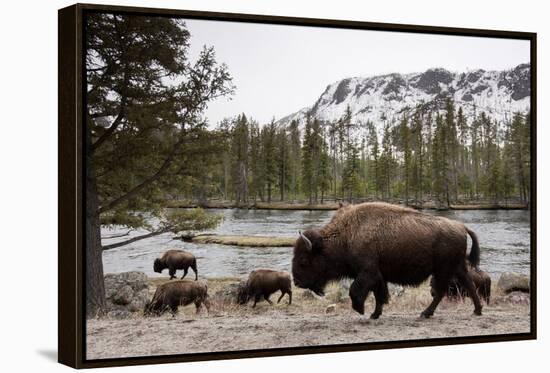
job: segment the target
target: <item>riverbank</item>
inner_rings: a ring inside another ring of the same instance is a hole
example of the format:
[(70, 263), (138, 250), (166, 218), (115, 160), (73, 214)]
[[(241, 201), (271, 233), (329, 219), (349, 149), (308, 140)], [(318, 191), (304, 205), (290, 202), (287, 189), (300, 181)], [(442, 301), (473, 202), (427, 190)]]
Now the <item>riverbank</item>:
[[(139, 312), (129, 318), (121, 319), (105, 317), (87, 320), (87, 359), (93, 359), (174, 354), (200, 352), (240, 350), (385, 341), (518, 333), (528, 333), (530, 328), (529, 303), (517, 302), (494, 287), (491, 304), (484, 306), (482, 317), (472, 315), (473, 307), (469, 299), (457, 302), (445, 300), (440, 304), (433, 318), (425, 320), (417, 317), (431, 300), (428, 284), (424, 283), (418, 288), (391, 287), (392, 297), (379, 320), (371, 320), (352, 311), (347, 293), (340, 284), (332, 284), (327, 287), (325, 297), (320, 298), (303, 289), (293, 288), (293, 305), (288, 305), (288, 297), (284, 297), (280, 304), (269, 305), (265, 300), (252, 309), (252, 305), (238, 306), (227, 297), (227, 287), (238, 282), (240, 278), (220, 278), (207, 280), (212, 307), (208, 314), (205, 309), (196, 315), (194, 306), (180, 307), (177, 317), (166, 314), (160, 317), (146, 318)], [(151, 297), (157, 285), (166, 282), (167, 278), (151, 278), (149, 289)], [(368, 313), (374, 308), (372, 295), (367, 299), (366, 308)], [(272, 300), (276, 301), (278, 294), (274, 294)]]
[[(273, 202), (271, 203), (259, 202), (243, 204), (238, 204), (228, 201), (210, 201), (200, 204), (194, 202), (181, 200), (166, 201), (165, 206), (169, 208), (192, 208), (201, 207), (207, 209), (246, 209), (269, 210), (311, 210), (315, 211), (336, 210), (339, 208), (339, 204), (335, 202), (331, 202), (320, 204), (297, 203), (283, 202)], [(528, 205), (520, 203), (481, 203), (453, 204), (446, 207), (441, 207), (432, 202), (426, 202), (422, 204), (408, 203), (409, 207), (422, 210), (528, 210)], [(404, 204), (396, 201), (391, 202), (390, 203)]]

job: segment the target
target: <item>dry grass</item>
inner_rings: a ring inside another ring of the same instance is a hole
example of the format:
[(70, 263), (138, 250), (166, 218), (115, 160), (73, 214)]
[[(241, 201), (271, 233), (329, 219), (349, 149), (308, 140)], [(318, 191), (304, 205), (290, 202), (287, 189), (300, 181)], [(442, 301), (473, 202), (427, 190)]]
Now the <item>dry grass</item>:
[[(260, 312), (270, 309), (293, 313), (314, 314), (324, 314), (329, 305), (334, 305), (334, 313), (344, 313), (351, 312), (351, 302), (346, 289), (338, 282), (329, 283), (326, 288), (324, 297), (320, 297), (304, 289), (293, 287), (293, 295), (292, 304), (288, 306), (288, 298), (286, 294), (278, 305), (276, 302), (281, 293), (275, 293), (270, 297), (274, 304), (270, 305), (263, 300), (257, 304), (256, 309), (252, 310), (252, 301), (246, 306), (238, 305), (231, 299), (221, 294), (231, 286), (245, 279), (236, 277), (226, 277), (206, 280), (208, 287), (208, 292), (210, 296), (212, 305), (210, 314), (214, 316), (225, 316), (230, 315), (235, 316), (247, 314), (251, 312)], [(419, 314), (430, 304), (432, 299), (428, 280), (417, 287), (405, 287), (403, 292), (398, 295), (390, 296), (389, 302), (384, 308), (384, 312), (415, 312)], [(444, 299), (437, 309), (461, 309), (467, 314), (473, 312), (473, 304), (469, 298), (454, 300)], [(483, 303), (484, 307), (493, 307), (504, 295), (497, 286), (493, 283), (491, 296), (492, 304), (487, 306)], [(167, 282), (168, 278), (150, 278), (150, 290), (151, 296), (158, 285)], [(374, 296), (370, 294), (365, 304), (365, 313), (369, 313), (374, 309), (375, 303)], [(195, 313), (194, 305), (180, 308), (180, 312), (190, 315)]]
[[(321, 298), (312, 295), (302, 289), (293, 288), (293, 305), (288, 305), (288, 297), (284, 297), (280, 304), (269, 305), (265, 300), (252, 309), (252, 302), (245, 306), (238, 305), (222, 294), (229, 286), (243, 280), (239, 278), (219, 278), (207, 280), (212, 306), (210, 312), (202, 311), (196, 315), (194, 305), (180, 307), (179, 314), (174, 317), (169, 313), (156, 317), (144, 317), (139, 312), (129, 318), (107, 317), (88, 319), (86, 329), (87, 357), (91, 359), (118, 357), (145, 356), (218, 351), (262, 349), (303, 346), (342, 344), (400, 340), (422, 340), (430, 338), (526, 333), (530, 330), (530, 305), (510, 302), (495, 289), (490, 306), (485, 306), (482, 317), (472, 315), (473, 307), (469, 299), (456, 302), (444, 300), (437, 309), (434, 317), (426, 320), (418, 317), (431, 300), (428, 282), (416, 288), (408, 288), (391, 298), (380, 319), (371, 321), (368, 316), (375, 306), (372, 294), (367, 300), (365, 316), (361, 316), (352, 310), (346, 292), (339, 283), (331, 284), (326, 288), (326, 296)], [(166, 282), (168, 278), (151, 278), (150, 283), (151, 296), (158, 284)], [(271, 300), (276, 301), (279, 294), (274, 294)], [(501, 301), (493, 302), (499, 296)]]

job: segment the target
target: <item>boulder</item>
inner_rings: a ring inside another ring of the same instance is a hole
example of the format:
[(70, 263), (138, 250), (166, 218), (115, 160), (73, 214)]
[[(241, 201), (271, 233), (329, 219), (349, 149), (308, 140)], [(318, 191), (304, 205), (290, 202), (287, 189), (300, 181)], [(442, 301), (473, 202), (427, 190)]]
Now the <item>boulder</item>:
[(495, 304), (516, 304), (529, 305), (530, 303), (530, 294), (524, 292), (518, 291), (513, 291), (505, 295), (500, 296), (496, 298)]
[(119, 288), (113, 292), (113, 294), (111, 298), (113, 303), (119, 305), (123, 305), (123, 306), (127, 305), (131, 303), (134, 295), (134, 292), (131, 286), (127, 285), (124, 285)]
[(302, 294), (302, 298), (305, 299), (314, 299), (318, 298), (318, 296), (310, 290), (308, 289), (306, 289)]
[(396, 297), (400, 297), (404, 292), (405, 290), (403, 286), (399, 285), (392, 284), (388, 284), (388, 291), (390, 295), (390, 298)]
[(234, 283), (230, 284), (223, 289), (219, 290), (215, 293), (214, 292), (214, 297), (219, 298), (233, 302), (237, 302), (237, 297), (239, 290), (240, 289), (245, 287), (246, 285), (246, 280), (243, 280), (238, 283)]
[(107, 302), (108, 314), (116, 317), (120, 317), (128, 312), (136, 312), (142, 310), (149, 299), (148, 278), (146, 274), (142, 272), (133, 271), (113, 274), (104, 275), (106, 298)]
[(530, 291), (530, 280), (529, 276), (513, 272), (504, 272), (500, 277), (496, 286), (505, 293), (509, 293), (513, 291), (519, 291), (529, 293)]

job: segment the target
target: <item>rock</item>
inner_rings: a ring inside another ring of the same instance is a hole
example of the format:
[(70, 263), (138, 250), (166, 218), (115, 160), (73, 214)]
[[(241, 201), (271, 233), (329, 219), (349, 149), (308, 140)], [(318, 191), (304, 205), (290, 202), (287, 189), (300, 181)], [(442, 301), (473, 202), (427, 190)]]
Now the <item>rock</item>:
[(336, 310), (336, 304), (331, 304), (326, 307), (325, 312), (327, 314), (334, 313)]
[(500, 277), (497, 284), (498, 288), (502, 290), (503, 292), (508, 293), (515, 291), (519, 291), (529, 293), (530, 291), (530, 280), (529, 276), (516, 273), (512, 272), (504, 272)]
[(391, 298), (392, 297), (399, 297), (403, 294), (405, 290), (403, 286), (399, 285), (392, 284), (388, 284), (388, 290)]
[(503, 296), (498, 297), (495, 301), (495, 304), (509, 303), (514, 304), (523, 304), (527, 305), (530, 304), (530, 295), (527, 293), (519, 291), (513, 291)]
[(128, 310), (132, 312), (135, 312), (143, 310), (146, 304), (149, 300), (149, 293), (148, 289), (142, 289), (142, 290), (136, 293), (135, 292), (133, 298), (131, 301), (128, 305)]
[(303, 291), (302, 298), (305, 299), (316, 299), (317, 297), (318, 296), (311, 291), (312, 290), (307, 289)]
[(132, 300), (134, 293), (132, 288), (128, 285), (124, 285), (117, 290), (116, 290), (112, 297), (112, 300), (114, 304), (123, 305), (127, 305), (132, 302)]
[(148, 279), (146, 273), (133, 271), (134, 272), (128, 272), (112, 274), (108, 274), (104, 276), (108, 315), (113, 312), (114, 317), (121, 317), (115, 312), (137, 312), (142, 310), (149, 299)]
[(238, 283), (234, 283), (230, 284), (226, 287), (225, 288), (214, 293), (214, 297), (220, 298), (231, 301), (232, 302), (237, 302), (237, 297), (239, 290), (240, 289), (245, 287), (246, 285), (246, 280), (243, 280)]
[(107, 317), (112, 318), (119, 319), (123, 319), (128, 318), (131, 316), (131, 312), (122, 310), (113, 310), (115, 311), (110, 311), (107, 313)]

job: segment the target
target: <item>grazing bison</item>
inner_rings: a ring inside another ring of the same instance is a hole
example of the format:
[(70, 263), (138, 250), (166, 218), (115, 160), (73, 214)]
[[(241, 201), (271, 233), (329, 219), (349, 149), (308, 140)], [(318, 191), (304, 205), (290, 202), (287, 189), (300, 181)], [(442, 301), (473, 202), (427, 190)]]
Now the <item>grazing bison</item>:
[(255, 307), (257, 302), (263, 297), (269, 304), (273, 304), (269, 298), (272, 294), (280, 290), (281, 294), (277, 302), (278, 304), (286, 293), (288, 295), (290, 305), (292, 300), (291, 279), (290, 274), (286, 272), (267, 269), (259, 269), (251, 272), (245, 284), (238, 289), (237, 300), (239, 304), (246, 304), (252, 297), (254, 300), (253, 308)]
[(196, 259), (194, 255), (186, 251), (180, 250), (168, 250), (163, 254), (161, 258), (155, 259), (153, 268), (155, 272), (160, 273), (165, 269), (168, 268), (169, 270), (170, 279), (175, 278), (176, 271), (182, 268), (184, 272), (181, 278), (182, 279), (187, 275), (188, 269), (190, 266), (195, 274), (195, 282), (198, 278), (198, 273)]
[[(468, 272), (473, 281), (475, 287), (477, 291), (478, 296), (485, 300), (486, 304), (490, 304), (491, 286), (491, 279), (489, 275), (485, 272), (478, 268), (476, 268), (469, 266)], [(450, 281), (446, 294), (448, 298), (455, 299), (468, 296), (467, 290), (460, 284), (456, 277), (453, 277)], [(433, 287), (434, 282), (432, 278), (430, 285)], [(434, 295), (434, 291), (432, 289), (432, 296)]]
[(152, 299), (145, 307), (144, 312), (145, 315), (159, 315), (170, 309), (174, 317), (177, 312), (180, 305), (187, 305), (194, 303), (196, 307), (196, 312), (198, 313), (203, 303), (209, 312), (210, 306), (209, 297), (207, 293), (207, 286), (205, 283), (183, 280), (168, 282), (158, 286)]
[(461, 223), (446, 218), (429, 215), (411, 209), (385, 203), (374, 202), (345, 207), (342, 211), (337, 211), (332, 220), (322, 228), (307, 230), (295, 241), (292, 271), (295, 285), (302, 288), (308, 288), (319, 295), (323, 295), (324, 288), (329, 281), (344, 278), (354, 279), (349, 291), (353, 309), (359, 313), (364, 315), (364, 303), (370, 291), (374, 292), (376, 307), (370, 318), (376, 319), (382, 314), (383, 304), (388, 302), (389, 295), (387, 282), (412, 286), (418, 285), (432, 275), (434, 294), (431, 304), (421, 313), (421, 317), (427, 318), (431, 316), (447, 290), (450, 279), (455, 276), (463, 287), (467, 289), (473, 300), (475, 306), (474, 313), (480, 316), (482, 308), (471, 277), (467, 272), (467, 235), (471, 236), (473, 243), (468, 260), (476, 268), (479, 262), (479, 247), (476, 235)]

